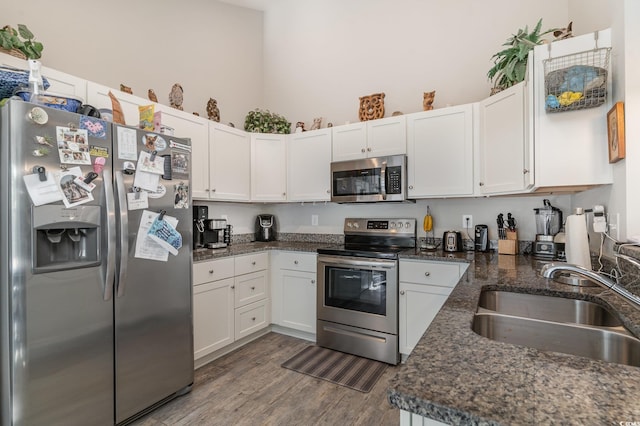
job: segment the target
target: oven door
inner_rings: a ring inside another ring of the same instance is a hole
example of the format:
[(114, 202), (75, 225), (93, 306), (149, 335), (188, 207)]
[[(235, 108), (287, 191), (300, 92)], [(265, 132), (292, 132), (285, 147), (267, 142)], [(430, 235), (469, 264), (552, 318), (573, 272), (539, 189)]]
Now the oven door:
[(317, 317), (321, 320), (392, 334), (398, 334), (398, 264), (396, 260), (341, 256), (318, 255), (318, 284)]

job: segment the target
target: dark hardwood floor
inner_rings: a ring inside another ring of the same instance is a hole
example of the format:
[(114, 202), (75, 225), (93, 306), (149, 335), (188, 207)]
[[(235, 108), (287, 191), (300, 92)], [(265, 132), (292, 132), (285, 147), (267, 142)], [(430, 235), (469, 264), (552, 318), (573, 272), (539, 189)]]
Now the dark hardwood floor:
[(391, 407), (385, 398), (388, 381), (395, 373), (396, 367), (389, 366), (370, 393), (364, 393), (286, 369), (279, 365), (312, 343), (272, 332), (219, 359), (196, 370), (194, 386), (192, 392), (173, 401), (133, 423), (136, 426), (213, 425), (399, 425), (399, 411)]

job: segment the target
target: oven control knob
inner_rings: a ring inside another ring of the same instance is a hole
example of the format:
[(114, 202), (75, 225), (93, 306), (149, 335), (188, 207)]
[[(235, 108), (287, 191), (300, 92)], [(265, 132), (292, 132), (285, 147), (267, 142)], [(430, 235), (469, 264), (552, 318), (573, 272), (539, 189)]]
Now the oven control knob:
[(397, 227), (401, 229), (403, 228), (403, 224), (402, 222), (398, 222), (397, 225)]
[(408, 229), (412, 228), (411, 227), (411, 222), (406, 222), (405, 227)]
[(359, 228), (359, 226), (358, 222), (354, 222), (356, 223), (353, 223), (353, 227), (357, 229)]
[(391, 227), (389, 228), (393, 228), (392, 229), (396, 227), (396, 223), (394, 222), (390, 222), (389, 226)]
[(347, 222), (346, 226), (349, 228), (353, 228), (351, 227), (353, 226), (351, 222)]

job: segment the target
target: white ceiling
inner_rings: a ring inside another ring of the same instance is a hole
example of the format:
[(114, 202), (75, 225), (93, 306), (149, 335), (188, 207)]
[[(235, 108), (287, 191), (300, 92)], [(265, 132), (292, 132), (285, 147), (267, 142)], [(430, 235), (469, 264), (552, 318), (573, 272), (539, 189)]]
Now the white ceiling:
[(219, 0), (219, 1), (237, 6), (264, 11), (267, 7), (270, 0)]

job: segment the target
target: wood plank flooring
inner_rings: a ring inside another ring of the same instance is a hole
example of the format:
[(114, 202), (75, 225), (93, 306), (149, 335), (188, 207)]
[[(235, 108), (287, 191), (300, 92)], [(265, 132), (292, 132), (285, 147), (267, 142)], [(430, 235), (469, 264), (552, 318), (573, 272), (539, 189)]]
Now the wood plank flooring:
[(399, 425), (399, 410), (392, 408), (386, 400), (386, 391), (389, 379), (394, 375), (397, 367), (389, 366), (370, 392), (364, 393), (282, 368), (282, 363), (311, 343), (307, 341), (272, 332), (243, 347), (196, 370), (194, 386), (192, 392), (173, 401), (133, 423), (133, 426), (241, 425)]

